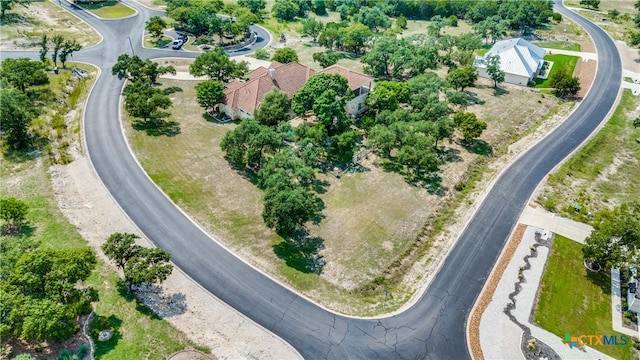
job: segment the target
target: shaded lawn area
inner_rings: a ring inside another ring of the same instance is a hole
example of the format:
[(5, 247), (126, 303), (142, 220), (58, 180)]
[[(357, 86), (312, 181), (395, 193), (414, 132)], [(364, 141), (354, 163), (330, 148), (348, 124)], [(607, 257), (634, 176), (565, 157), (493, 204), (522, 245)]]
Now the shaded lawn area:
[[(581, 249), (582, 245), (559, 235), (555, 235), (550, 254), (540, 287), (534, 318), (535, 322), (545, 329), (563, 338), (567, 332), (573, 335), (591, 334), (596, 335), (623, 335), (612, 330), (610, 287), (610, 278), (606, 272), (594, 273), (590, 272), (584, 267)], [(596, 345), (594, 348), (617, 359), (632, 359), (630, 342), (628, 338), (628, 344), (624, 346)]]
[(144, 42), (144, 47), (151, 48), (164, 48), (168, 46), (173, 40), (173, 39), (169, 37), (164, 35), (157, 41), (157, 39), (156, 38), (149, 35), (145, 35), (143, 40)]
[(575, 51), (581, 51), (581, 45), (577, 43), (566, 41), (548, 41), (544, 42), (539, 42), (533, 43), (536, 45), (543, 48), (547, 48), (564, 50)]
[(103, 18), (120, 18), (128, 16), (135, 14), (135, 10), (115, 0), (109, 0), (109, 1), (94, 3), (78, 3), (75, 5), (82, 7), (82, 8), (91, 12), (97, 16)]
[(546, 55), (544, 58), (545, 60), (553, 62), (553, 66), (547, 79), (535, 79), (536, 88), (548, 88), (552, 87), (550, 84), (550, 80), (553, 75), (560, 69), (568, 68), (571, 74), (573, 74), (576, 65), (579, 58), (575, 56), (561, 55), (558, 54), (554, 55)]

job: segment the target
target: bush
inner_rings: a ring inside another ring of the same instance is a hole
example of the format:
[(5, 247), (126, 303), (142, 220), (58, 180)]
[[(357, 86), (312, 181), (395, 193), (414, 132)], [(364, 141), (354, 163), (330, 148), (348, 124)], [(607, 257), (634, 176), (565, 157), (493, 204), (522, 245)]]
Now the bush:
[(553, 21), (560, 23), (562, 20), (562, 15), (560, 13), (554, 12), (552, 16)]
[(448, 19), (451, 27), (457, 27), (458, 25), (458, 20), (457, 16), (453, 15), (451, 15)]
[(264, 60), (268, 60), (269, 58), (270, 57), (268, 52), (262, 48), (256, 50), (254, 55), (256, 59)]

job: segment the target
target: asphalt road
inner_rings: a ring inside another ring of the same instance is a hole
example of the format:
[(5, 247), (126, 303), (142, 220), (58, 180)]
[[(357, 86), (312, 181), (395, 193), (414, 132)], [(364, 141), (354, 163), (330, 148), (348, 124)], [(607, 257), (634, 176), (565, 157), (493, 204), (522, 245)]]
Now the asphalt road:
[[(77, 14), (104, 35), (103, 43), (73, 55), (75, 59), (97, 64), (103, 72), (87, 102), (84, 129), (89, 156), (100, 178), (123, 209), (154, 244), (170, 252), (174, 263), (207, 290), (291, 344), (307, 359), (462, 359), (470, 357), (467, 347), (465, 325), (471, 308), (531, 193), (552, 168), (583, 142), (598, 126), (614, 103), (621, 82), (621, 62), (613, 42), (603, 31), (587, 21), (557, 5), (562, 14), (575, 20), (592, 35), (599, 55), (598, 71), (592, 90), (569, 118), (558, 128), (519, 159), (499, 178), (427, 289), (412, 307), (397, 315), (378, 319), (355, 319), (331, 313), (294, 293), (246, 264), (227, 251), (188, 219), (147, 177), (129, 152), (120, 127), (118, 107), (122, 82), (110, 75), (110, 68), (119, 54), (132, 51), (126, 38), (130, 35), (136, 54), (146, 57), (180, 56), (191, 57), (198, 54), (168, 50), (144, 50), (140, 46), (144, 22), (152, 12), (135, 3), (125, 2), (141, 12), (138, 16), (123, 20), (100, 21), (81, 11)], [(14, 56), (11, 51), (2, 56)]]

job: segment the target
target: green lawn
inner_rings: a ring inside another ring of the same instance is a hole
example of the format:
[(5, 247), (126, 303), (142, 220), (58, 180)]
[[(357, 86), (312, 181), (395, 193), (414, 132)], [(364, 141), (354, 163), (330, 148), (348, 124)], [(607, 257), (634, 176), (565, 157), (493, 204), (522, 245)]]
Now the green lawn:
[(544, 42), (537, 42), (534, 44), (543, 48), (547, 48), (564, 50), (575, 51), (581, 51), (581, 45), (577, 43), (566, 41), (548, 41)]
[(95, 3), (78, 3), (77, 5), (91, 12), (97, 16), (101, 18), (109, 18), (109, 19), (126, 17), (135, 14), (135, 10), (115, 0), (110, 0), (105, 2)]
[(578, 60), (580, 58), (575, 56), (561, 55), (558, 54), (554, 55), (546, 55), (544, 58), (545, 60), (553, 62), (553, 67), (552, 65), (551, 71), (547, 79), (536, 79), (536, 88), (550, 88), (550, 80), (554, 73), (556, 73), (559, 69), (568, 68), (572, 75)]
[[(537, 306), (534, 316), (535, 322), (545, 329), (561, 337), (568, 333), (572, 335), (623, 335), (612, 330), (610, 289), (610, 278), (606, 272), (594, 273), (587, 271), (583, 264), (581, 249), (582, 245), (564, 237), (556, 235), (539, 290)], [(596, 349), (617, 359), (632, 359), (630, 340), (626, 346), (606, 346), (602, 345), (592, 346)]]

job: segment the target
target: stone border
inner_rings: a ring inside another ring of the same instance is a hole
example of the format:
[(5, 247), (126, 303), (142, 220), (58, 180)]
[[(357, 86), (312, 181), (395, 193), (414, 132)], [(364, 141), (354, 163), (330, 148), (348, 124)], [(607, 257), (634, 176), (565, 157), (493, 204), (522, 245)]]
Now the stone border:
[(518, 223), (511, 238), (505, 246), (504, 250), (494, 268), (482, 292), (478, 298), (469, 318), (468, 333), (468, 340), (470, 347), (470, 351), (473, 359), (480, 360), (484, 360), (484, 356), (482, 350), (480, 340), (480, 324), (482, 316), (487, 307), (492, 300), (493, 295), (509, 263), (520, 243), (522, 239), (527, 226), (523, 224)]

